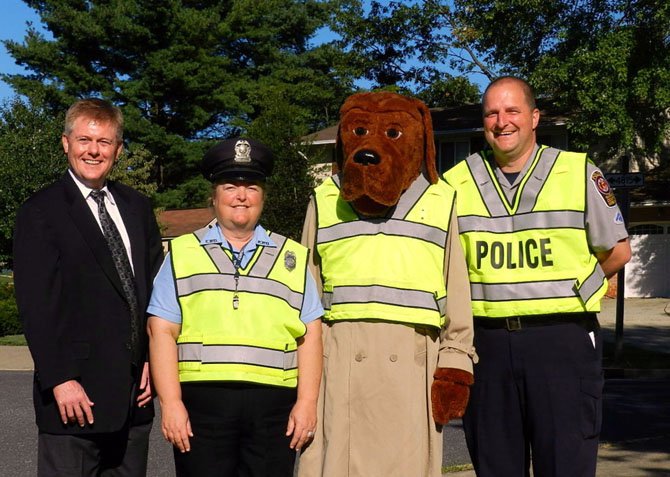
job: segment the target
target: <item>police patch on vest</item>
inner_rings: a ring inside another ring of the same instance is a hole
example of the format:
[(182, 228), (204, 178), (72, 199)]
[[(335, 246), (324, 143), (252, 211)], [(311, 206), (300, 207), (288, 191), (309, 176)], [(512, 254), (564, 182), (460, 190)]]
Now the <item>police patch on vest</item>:
[(286, 251), (285, 254), (284, 259), (284, 263), (285, 267), (288, 271), (292, 271), (295, 269), (296, 265), (296, 256), (294, 252), (290, 251)]
[(597, 170), (592, 173), (591, 179), (595, 185), (596, 189), (599, 193), (608, 207), (614, 207), (616, 204), (616, 199), (612, 190), (609, 184), (603, 175), (600, 171)]

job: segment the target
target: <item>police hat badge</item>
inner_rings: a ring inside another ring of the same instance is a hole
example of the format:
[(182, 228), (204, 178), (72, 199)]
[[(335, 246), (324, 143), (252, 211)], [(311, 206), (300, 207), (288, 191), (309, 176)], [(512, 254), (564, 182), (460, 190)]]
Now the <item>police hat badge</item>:
[(242, 139), (237, 141), (234, 147), (235, 154), (234, 159), (235, 162), (247, 163), (251, 162), (251, 146), (247, 140)]
[(285, 254), (284, 259), (284, 263), (285, 267), (288, 271), (292, 271), (295, 269), (296, 265), (296, 256), (294, 252), (290, 251), (286, 251)]

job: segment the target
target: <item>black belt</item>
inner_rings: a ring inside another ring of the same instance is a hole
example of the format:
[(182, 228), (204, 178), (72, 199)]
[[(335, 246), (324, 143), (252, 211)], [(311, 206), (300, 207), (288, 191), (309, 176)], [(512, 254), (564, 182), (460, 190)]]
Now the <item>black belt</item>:
[(562, 314), (549, 314), (493, 318), (489, 318), (474, 316), (474, 326), (489, 329), (506, 329), (509, 331), (516, 331), (524, 328), (557, 325), (572, 323), (577, 324), (589, 331), (596, 331), (599, 327), (597, 318), (595, 313), (566, 313)]

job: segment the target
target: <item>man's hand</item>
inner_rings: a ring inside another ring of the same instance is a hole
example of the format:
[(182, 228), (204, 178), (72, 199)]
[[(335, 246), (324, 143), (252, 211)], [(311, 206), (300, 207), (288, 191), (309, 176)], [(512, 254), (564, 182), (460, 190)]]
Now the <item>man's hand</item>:
[(141, 393), (137, 396), (137, 407), (144, 407), (151, 402), (153, 396), (150, 376), (149, 363), (145, 361), (140, 381), (138, 384)]
[(94, 422), (92, 405), (94, 404), (88, 397), (84, 389), (78, 381), (74, 380), (70, 380), (53, 387), (53, 394), (58, 406), (62, 422), (66, 426), (69, 422), (73, 423), (76, 421), (80, 427), (84, 426), (87, 421), (91, 426)]

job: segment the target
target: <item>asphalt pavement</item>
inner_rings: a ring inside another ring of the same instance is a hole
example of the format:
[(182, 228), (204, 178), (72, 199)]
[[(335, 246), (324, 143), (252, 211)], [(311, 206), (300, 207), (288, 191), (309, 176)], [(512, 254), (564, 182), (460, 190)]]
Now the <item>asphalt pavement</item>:
[[(612, 363), (606, 370), (603, 422), (598, 463), (597, 477), (651, 477), (670, 476), (670, 369), (641, 367), (632, 368), (620, 363)], [(36, 474), (36, 431), (32, 406), (32, 362), (27, 348), (0, 346), (0, 449), (0, 475), (8, 477), (32, 476)], [(664, 299), (625, 299), (623, 345), (670, 355), (670, 298)], [(151, 437), (148, 477), (173, 477), (174, 473), (171, 448), (160, 436), (160, 419), (156, 418)], [(456, 421), (445, 428), (443, 461), (446, 466), (469, 463), (460, 421)], [(611, 343), (615, 340), (615, 300), (604, 299), (600, 320), (605, 340)], [(444, 474), (449, 477), (476, 477), (473, 470)]]

